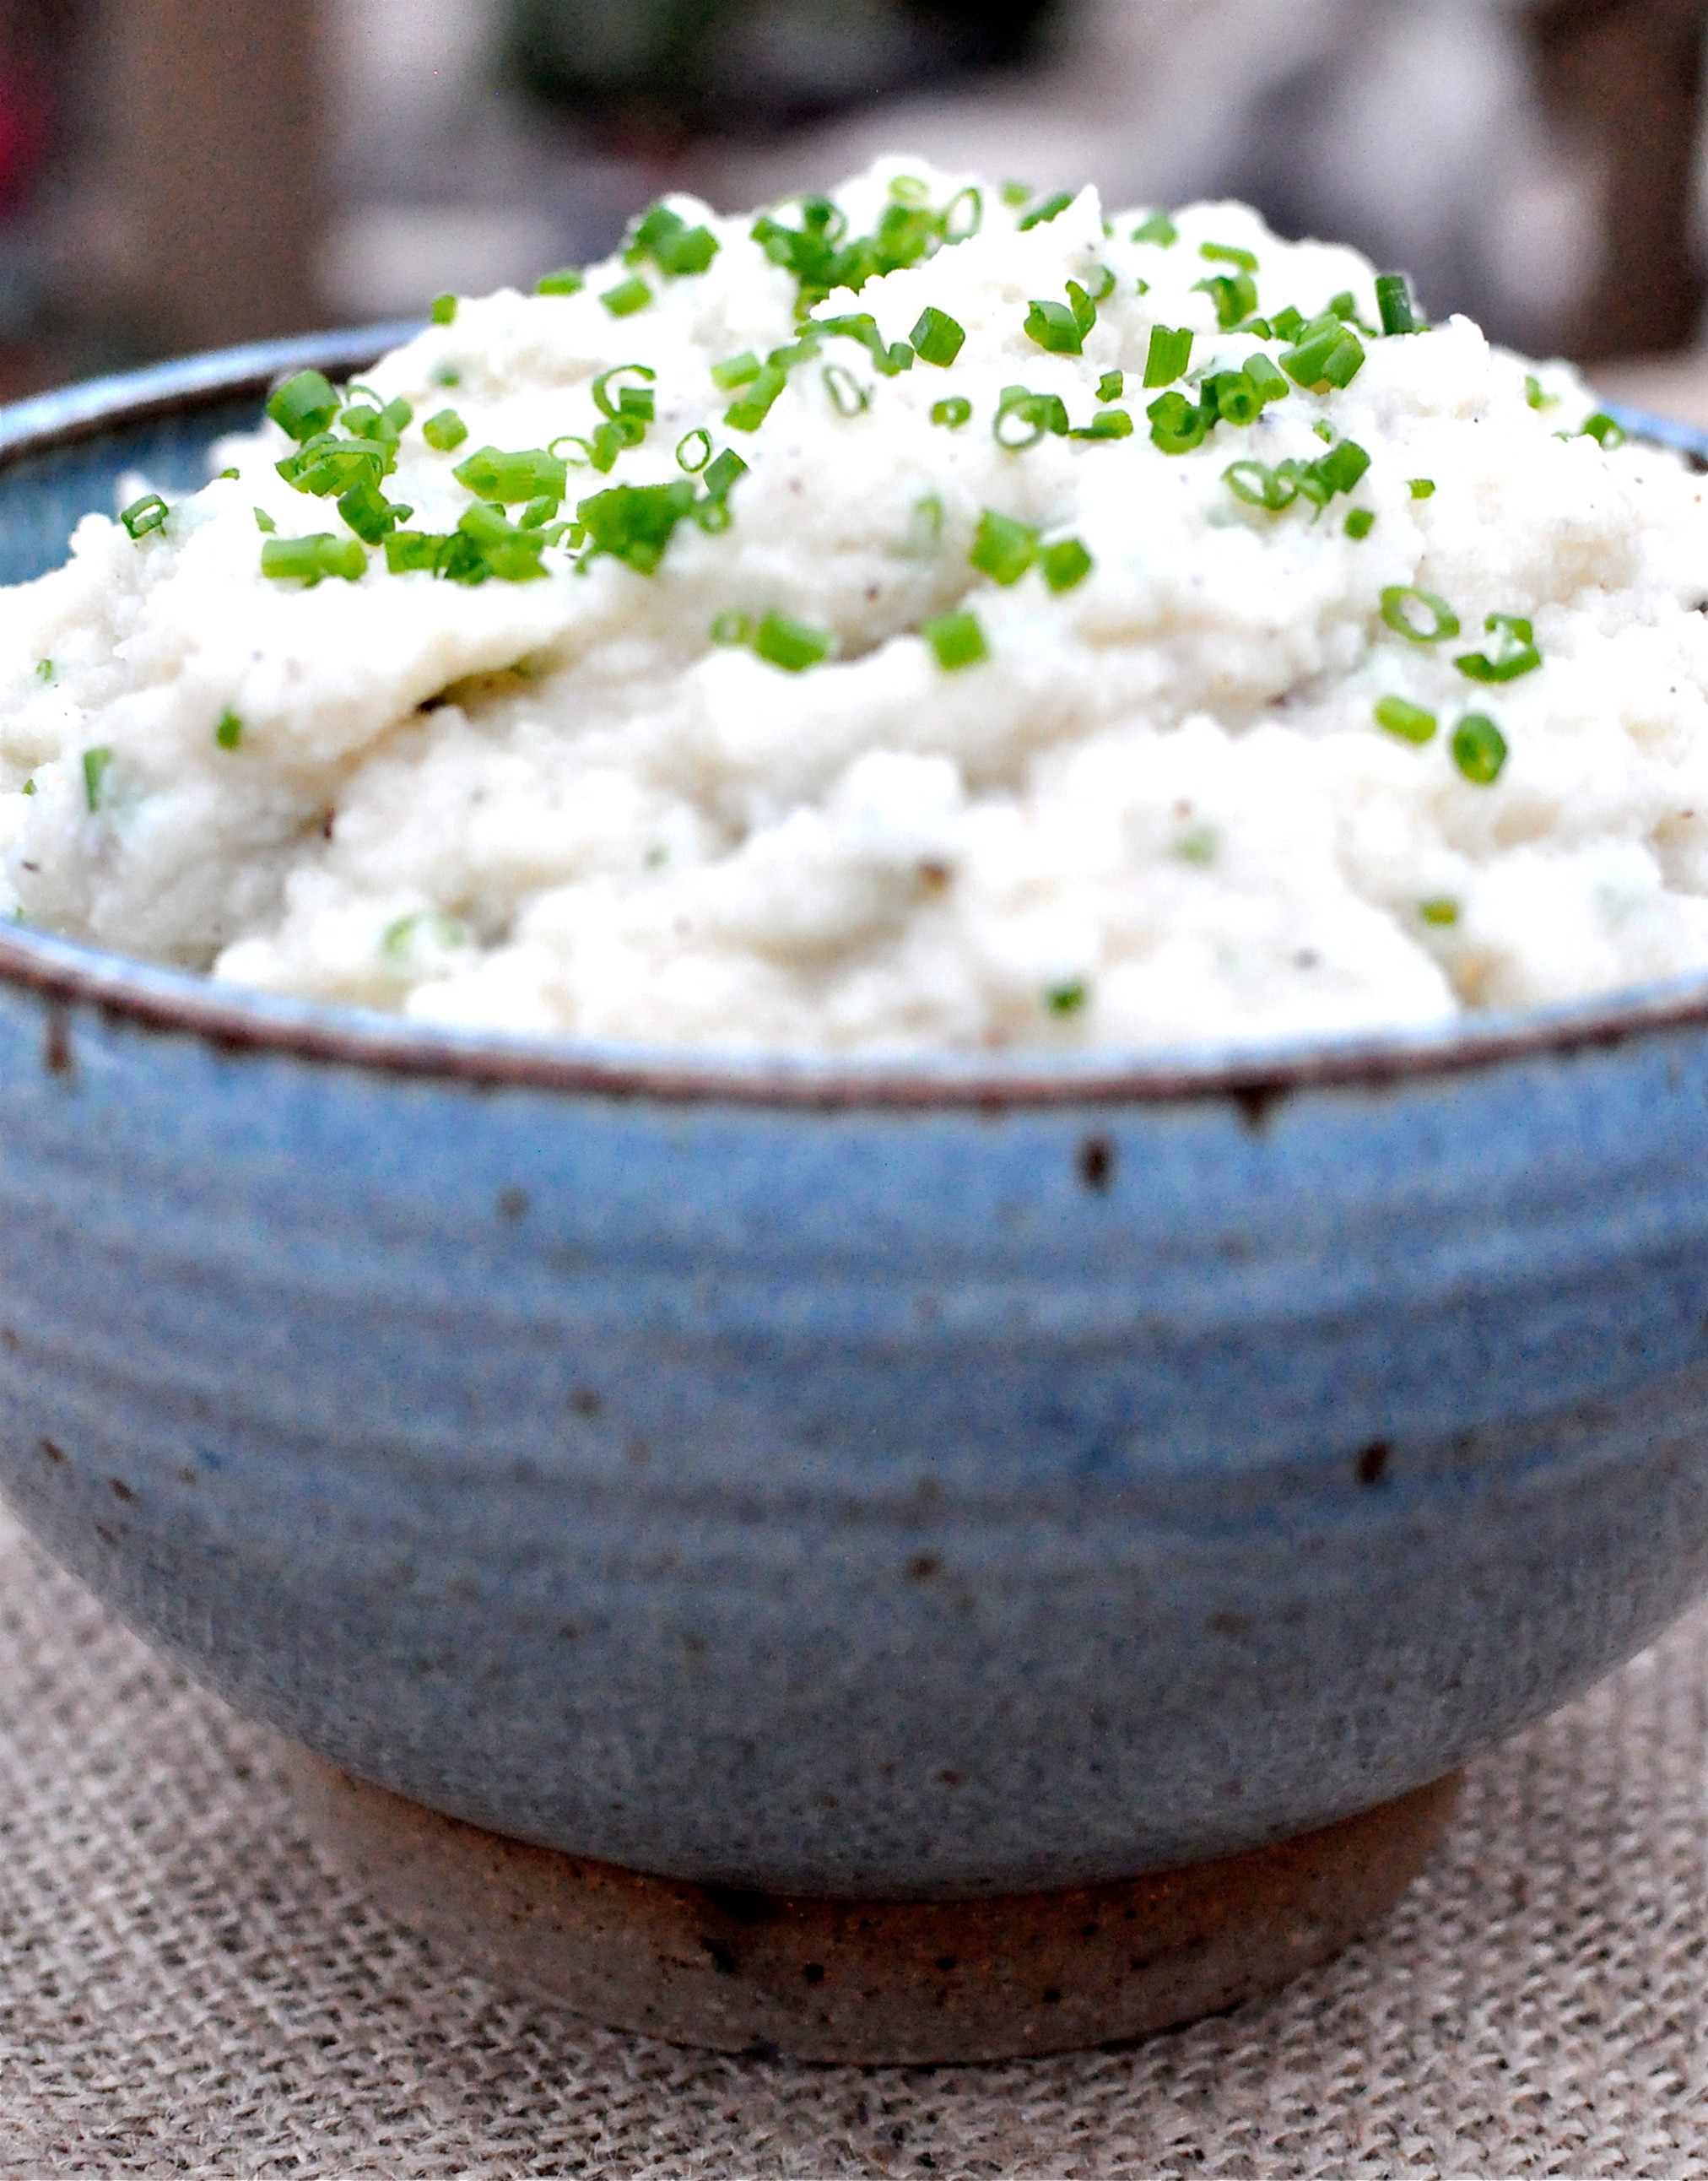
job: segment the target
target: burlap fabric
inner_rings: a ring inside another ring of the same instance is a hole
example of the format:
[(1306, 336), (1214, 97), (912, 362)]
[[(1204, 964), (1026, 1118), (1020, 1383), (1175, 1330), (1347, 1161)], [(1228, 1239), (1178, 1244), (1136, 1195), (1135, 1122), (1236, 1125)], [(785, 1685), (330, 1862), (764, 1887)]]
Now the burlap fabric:
[(827, 2069), (695, 2055), (581, 2025), (490, 1989), (366, 1908), (319, 1864), (291, 1815), (279, 1746), (163, 1666), (0, 1519), (0, 2176), (433, 2177), (948, 2177), (1708, 2175), (1708, 1612), (1698, 1614), (1622, 1675), (1473, 1770), (1461, 1819), (1445, 1850), (1382, 1932), (1278, 1996), (1130, 2051), (961, 2069)]

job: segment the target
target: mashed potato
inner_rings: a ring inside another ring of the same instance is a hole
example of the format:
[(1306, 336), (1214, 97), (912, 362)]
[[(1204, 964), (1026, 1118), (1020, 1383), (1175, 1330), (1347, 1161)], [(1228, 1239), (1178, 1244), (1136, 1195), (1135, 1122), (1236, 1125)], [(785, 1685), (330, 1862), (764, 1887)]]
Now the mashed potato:
[(1703, 483), (1668, 455), (1619, 444), (1565, 367), (1531, 370), (1462, 318), (1411, 331), (1407, 296), (1348, 250), (1281, 241), (1237, 204), (1105, 217), (1094, 190), (1028, 207), (1009, 191), (891, 160), (835, 193), (733, 220), (674, 196), (637, 224), (626, 252), (533, 295), (441, 302), (431, 326), (339, 398), (311, 376), (284, 389), (264, 430), (218, 450), (218, 478), (166, 511), (139, 485), (124, 520), (85, 519), (64, 568), (0, 596), (0, 827), (5, 908), (28, 923), (251, 986), (464, 1024), (614, 1038), (823, 1051), (1164, 1043), (1340, 1031), (1559, 999), (1708, 966), (1708, 530)]

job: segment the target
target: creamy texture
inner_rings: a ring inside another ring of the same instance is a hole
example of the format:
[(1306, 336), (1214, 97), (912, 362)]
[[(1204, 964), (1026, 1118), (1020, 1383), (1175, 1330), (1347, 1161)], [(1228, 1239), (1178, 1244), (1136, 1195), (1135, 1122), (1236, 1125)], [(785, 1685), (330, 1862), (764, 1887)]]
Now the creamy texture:
[[(274, 467), (292, 444), (275, 426), (218, 450), (218, 478), (139, 539), (102, 516), (80, 524), (66, 567), (0, 596), (0, 904), (34, 925), (261, 988), (467, 1024), (626, 1039), (809, 1050), (1176, 1043), (1439, 1020), (1464, 1008), (1542, 1003), (1708, 966), (1708, 522), (1702, 483), (1667, 455), (1573, 435), (1593, 403), (1563, 366), (1536, 374), (1459, 317), (1423, 333), (1373, 338), (1349, 384), (1287, 395), (1179, 455), (1153, 444), (1143, 378), (1156, 325), (1195, 334), (1182, 394), (1287, 340), (1220, 329), (1205, 242), (1254, 256), (1259, 311), (1318, 313), (1342, 290), (1376, 324), (1372, 268), (1348, 250), (1281, 242), (1242, 206), (1188, 207), (1171, 245), (1130, 239), (1145, 214), (1104, 215), (1091, 190), (1027, 232), (989, 185), (978, 233), (815, 306), (818, 317), (869, 312), (885, 343), (905, 342), (928, 304), (965, 329), (956, 361), (881, 376), (857, 340), (827, 339), (750, 433), (734, 427), (711, 366), (794, 339), (796, 282), (731, 220), (669, 200), (721, 246), (702, 273), (639, 268), (653, 301), (619, 317), (599, 298), (636, 271), (613, 258), (576, 295), (470, 300), (364, 377), (413, 406), (384, 494), (413, 507), (410, 527), (449, 532), (473, 500), (451, 472), (476, 448), (531, 449), (596, 428), (595, 376), (629, 362), (655, 371), (656, 418), (604, 474), (571, 467), (563, 516), (598, 491), (680, 479), (677, 444), (697, 427), (746, 461), (723, 531), (680, 521), (652, 574), (560, 537), (534, 580), (465, 584), (369, 560), (361, 581), (283, 582), (262, 575), (257, 508), (280, 538), (345, 530), (333, 501), (296, 491)], [(1090, 572), (1058, 593), (1038, 566), (1004, 585), (969, 562), (983, 510), (1083, 544)], [(1310, 464), (1349, 439), (1370, 457), (1351, 490), (1271, 512), (1230, 488), (1231, 463)], [(1132, 435), (1000, 444), (992, 421), (1011, 384), (1060, 396), (1073, 428), (1121, 408)], [(795, 673), (710, 633), (774, 613), (835, 634), (836, 655)], [(1029, 306), (1106, 283), (1080, 355), (1047, 352), (1024, 330)], [(963, 180), (890, 161), (836, 193), (856, 235), (875, 226), (896, 174), (920, 175), (939, 207)], [(1458, 616), (1459, 637), (1413, 643), (1381, 616), (1391, 586), (1438, 594)], [(1469, 680), (1455, 659), (1516, 650), (1486, 616), (1529, 620), (1541, 665), (1493, 686)], [(1471, 713), (1496, 721), (1507, 754), (1491, 783), (1467, 777), (1452, 754), (1453, 729)], [(947, 669), (920, 627), (961, 608), (974, 614), (988, 656)], [(1397, 695), (1439, 722), (1422, 744), (1384, 730), (1373, 707)], [(421, 425), (449, 403), (469, 428), (455, 452), (429, 447)], [(931, 420), (934, 406), (958, 396), (972, 411), (958, 429)]]

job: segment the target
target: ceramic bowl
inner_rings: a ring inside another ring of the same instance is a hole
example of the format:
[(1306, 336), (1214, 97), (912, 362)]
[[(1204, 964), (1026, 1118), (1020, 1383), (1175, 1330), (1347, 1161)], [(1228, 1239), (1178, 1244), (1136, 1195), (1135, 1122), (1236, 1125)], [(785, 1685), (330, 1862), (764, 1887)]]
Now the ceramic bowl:
[[(9, 1500), (58, 1558), (199, 1678), (353, 1772), (480, 1825), (645, 1871), (785, 1892), (931, 1898), (1081, 1885), (1231, 1852), (1329, 1823), (1441, 1775), (1623, 1660), (1708, 1585), (1708, 979), (1532, 1016), (1299, 1049), (857, 1064), (725, 1058), (456, 1033), (256, 997), (9, 927), (0, 938), (0, 1460)], [(212, 437), (255, 416), (268, 379), (304, 361), (359, 367), (388, 334), (208, 358), (23, 405), (0, 419), (0, 575), (16, 579), (57, 560), (72, 519), (136, 467), (168, 487), (196, 482)]]

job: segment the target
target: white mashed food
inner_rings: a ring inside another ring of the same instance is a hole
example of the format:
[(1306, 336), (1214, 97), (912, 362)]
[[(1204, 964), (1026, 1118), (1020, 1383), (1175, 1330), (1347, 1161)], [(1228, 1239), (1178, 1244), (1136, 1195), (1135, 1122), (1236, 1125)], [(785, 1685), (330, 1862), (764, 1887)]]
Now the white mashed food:
[(1529, 367), (1463, 318), (1408, 332), (1349, 250), (1281, 241), (1237, 204), (1106, 216), (1091, 189), (1031, 217), (996, 188), (890, 160), (824, 200), (782, 205), (759, 228), (675, 196), (576, 291), (466, 300), (368, 373), (334, 418), (299, 384), (278, 424), (217, 450), (223, 476), (171, 506), (81, 522), (66, 567), (0, 595), (0, 907), (31, 925), (256, 988), (466, 1024), (615, 1039), (814, 1051), (1162, 1044), (1337, 1032), (1557, 1000), (1708, 967), (1708, 518), (1702, 483), (1672, 456), (1582, 430), (1595, 405), (1566, 367)]

